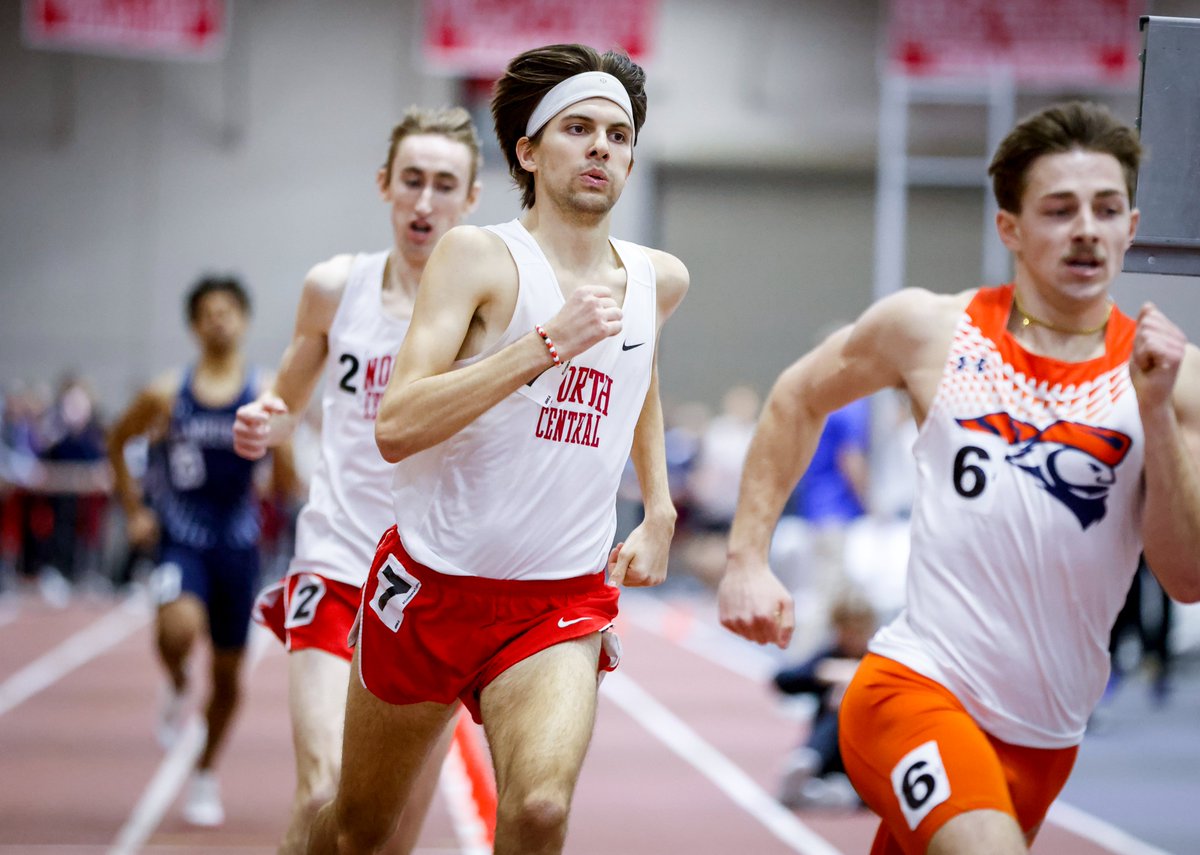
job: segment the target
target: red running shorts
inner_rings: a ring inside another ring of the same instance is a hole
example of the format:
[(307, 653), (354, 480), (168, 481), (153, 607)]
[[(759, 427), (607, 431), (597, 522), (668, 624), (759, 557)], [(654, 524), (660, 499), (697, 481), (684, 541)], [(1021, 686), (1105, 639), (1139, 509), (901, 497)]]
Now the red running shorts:
[(308, 572), (292, 574), (263, 589), (256, 599), (253, 615), (255, 621), (272, 631), (290, 652), (308, 649), (322, 650), (347, 661), (351, 660), (353, 651), (348, 638), (361, 602), (361, 587)]
[(383, 535), (363, 591), (359, 637), (360, 676), (365, 687), (382, 700), (395, 705), (422, 702), (449, 704), (460, 698), (476, 722), (480, 722), (479, 697), (483, 688), (511, 666), (551, 646), (596, 632), (603, 632), (598, 670), (613, 671), (619, 662), (619, 644), (611, 627), (618, 610), (619, 589), (606, 584), (604, 572), (556, 581), (507, 580), (442, 574), (415, 561), (405, 552), (394, 527)]

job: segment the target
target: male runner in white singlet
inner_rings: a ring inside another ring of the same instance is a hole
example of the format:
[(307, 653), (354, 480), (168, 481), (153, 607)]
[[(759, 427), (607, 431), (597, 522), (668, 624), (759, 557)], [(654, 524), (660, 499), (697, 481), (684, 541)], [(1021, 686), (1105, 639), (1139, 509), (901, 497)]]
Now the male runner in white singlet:
[[(497, 83), (491, 106), (498, 137), (527, 209), (520, 219), (496, 227), (453, 229), (438, 246), (426, 270), (409, 330), (375, 424), (383, 456), (398, 462), (395, 481), (396, 526), (383, 537), (366, 586), (346, 717), (343, 768), (337, 798), (317, 815), (308, 850), (314, 853), (377, 852), (409, 797), (416, 774), (459, 699), (486, 729), (499, 787), (494, 852), (506, 855), (561, 852), (571, 798), (594, 723), (599, 670), (615, 667), (617, 653), (610, 627), (617, 612), (618, 584), (651, 585), (663, 580), (675, 516), (667, 488), (662, 418), (655, 371), (658, 332), (687, 290), (687, 269), (673, 256), (609, 237), (610, 213), (632, 168), (634, 142), (645, 115), (644, 72), (626, 56), (577, 45), (554, 45), (518, 55)], [(645, 521), (614, 548), (616, 487), (631, 451), (646, 506)]]
[[(292, 337), (271, 390), (239, 410), (235, 431), (237, 452), (253, 460), (292, 432), (295, 414), (302, 412), (319, 378), (324, 377), (320, 454), (308, 501), (297, 521), (296, 550), (285, 580), (260, 596), (256, 617), (280, 634), (289, 652), (289, 701), (296, 757), (297, 780), (291, 819), (280, 853), (302, 853), (315, 810), (333, 794), (338, 776), (345, 697), (351, 651), (347, 639), (380, 535), (394, 522), (390, 488), (392, 466), (381, 458), (374, 439), (374, 419), (408, 326), (420, 278), (436, 242), (477, 205), (480, 143), (468, 113), (460, 108), (433, 110), (411, 108), (392, 132), (388, 155), (377, 176), (381, 198), (390, 205), (394, 244), (391, 250), (368, 254), (339, 255), (315, 266), (306, 277)], [(387, 851), (410, 853), (418, 837), (445, 750), (432, 754), (418, 791)]]
[(1014, 283), (947, 296), (911, 288), (884, 298), (782, 373), (770, 396), (749, 453), (719, 596), (723, 624), (758, 643), (788, 644), (794, 620), (791, 598), (766, 565), (770, 537), (787, 495), (808, 463), (827, 413), (884, 387), (897, 386), (908, 392), (921, 430), (913, 448), (919, 469), (905, 611), (876, 635), (841, 704), (842, 757), (858, 793), (882, 818), (873, 854), (1024, 853), (1069, 774), (1090, 713), (1101, 696), (1109, 671), (1107, 639), (1143, 550), (1165, 590), (1184, 602), (1200, 598), (1200, 353), (1153, 304), (1144, 304), (1133, 319), (1116, 308), (1109, 293), (1139, 220), (1130, 203), (1140, 152), (1136, 134), (1099, 106), (1074, 102), (1045, 109), (1019, 123), (1001, 143), (989, 169), (999, 207), (996, 228), (1015, 259)]

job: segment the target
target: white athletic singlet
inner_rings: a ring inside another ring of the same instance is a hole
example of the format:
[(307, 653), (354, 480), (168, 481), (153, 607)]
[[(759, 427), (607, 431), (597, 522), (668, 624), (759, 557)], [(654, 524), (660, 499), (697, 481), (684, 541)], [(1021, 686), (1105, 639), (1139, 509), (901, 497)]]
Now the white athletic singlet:
[(393, 523), (390, 484), (391, 466), (379, 454), (374, 435), (375, 416), (410, 321), (387, 314), (382, 304), (382, 283), (389, 252), (356, 255), (328, 336), (329, 350), (324, 373), (320, 455), (311, 483), (308, 501), (298, 517), (295, 555), (289, 567), (289, 575), (308, 572), (360, 586), (369, 572), (378, 540)]
[(1066, 363), (1026, 352), (1006, 330), (1013, 292), (1012, 285), (979, 290), (959, 322), (940, 384), (914, 447), (918, 471), (905, 611), (870, 642), (871, 651), (898, 661), (949, 688), (985, 731), (1007, 743), (1038, 748), (1062, 748), (1080, 743), (1088, 717), (1102, 693), (1109, 672), (1108, 636), (1137, 566), (1140, 550), (1140, 484), (1143, 466), (1143, 432), (1128, 368), (1136, 324), (1114, 308), (1107, 327), (1104, 356), (1081, 363)]
[[(397, 527), (404, 546), (414, 559), (442, 573), (507, 579), (554, 580), (598, 572), (604, 568), (616, 526), (615, 495), (651, 378), (656, 332), (656, 283), (651, 261), (639, 246), (613, 239), (627, 275), (622, 332), (600, 342), (562, 366), (553, 366), (446, 440), (401, 461), (395, 469), (394, 492)], [(486, 228), (503, 238), (518, 268), (518, 294), (512, 319), (499, 340), (480, 355), (456, 364), (459, 368), (503, 349), (555, 315), (565, 303), (554, 273), (539, 246), (518, 220)]]

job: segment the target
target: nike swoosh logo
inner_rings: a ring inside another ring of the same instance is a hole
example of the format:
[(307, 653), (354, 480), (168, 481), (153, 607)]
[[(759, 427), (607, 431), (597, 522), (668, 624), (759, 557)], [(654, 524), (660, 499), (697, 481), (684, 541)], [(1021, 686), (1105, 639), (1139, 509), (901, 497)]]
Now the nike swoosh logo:
[(622, 350), (625, 351), (631, 350), (641, 346), (645, 344), (645, 342), (634, 344), (631, 345), (623, 342), (622, 346)]
[(579, 618), (566, 621), (560, 617), (558, 621), (558, 627), (563, 628), (567, 627), (580, 622), (593, 619), (590, 617), (582, 617)]

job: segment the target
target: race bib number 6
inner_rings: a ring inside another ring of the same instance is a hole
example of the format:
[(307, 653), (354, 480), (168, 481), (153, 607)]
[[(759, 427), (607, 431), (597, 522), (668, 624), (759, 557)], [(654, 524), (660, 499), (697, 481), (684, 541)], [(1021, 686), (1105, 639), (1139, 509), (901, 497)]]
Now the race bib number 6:
[(917, 747), (904, 756), (891, 772), (891, 780), (895, 794), (910, 830), (915, 830), (920, 823), (934, 808), (948, 799), (951, 793), (950, 785), (936, 741), (929, 741)]

